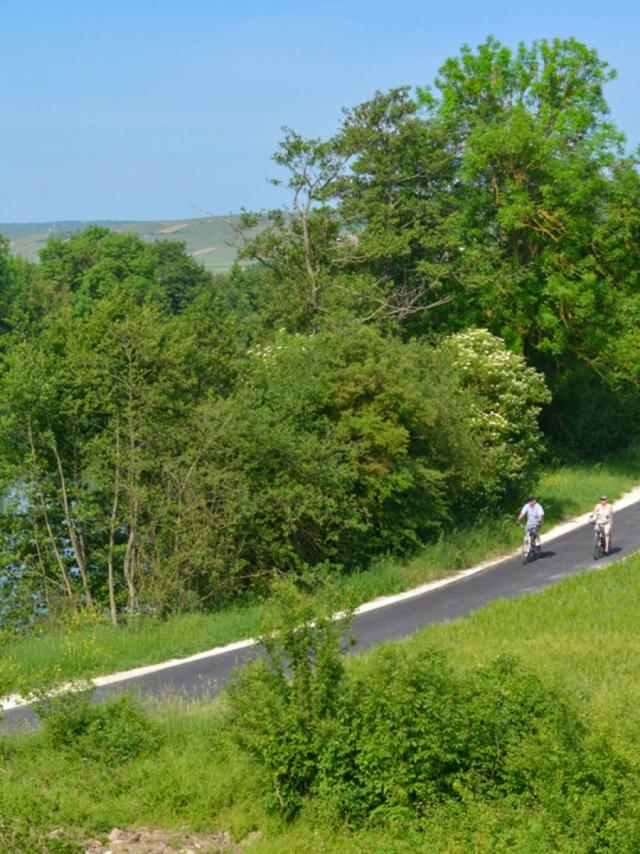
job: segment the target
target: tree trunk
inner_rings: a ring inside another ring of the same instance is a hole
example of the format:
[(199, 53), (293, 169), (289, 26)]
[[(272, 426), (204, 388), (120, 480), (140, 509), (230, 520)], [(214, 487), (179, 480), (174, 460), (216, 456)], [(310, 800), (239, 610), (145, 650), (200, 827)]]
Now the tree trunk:
[(44, 599), (48, 610), (51, 604), (49, 594), (49, 589), (50, 579), (48, 578), (40, 544), (40, 536), (38, 523), (31, 507), (29, 507), (29, 516), (34, 535), (34, 540), (38, 565), (42, 579)]
[(135, 562), (137, 547), (137, 500), (134, 500), (131, 509), (131, 517), (129, 525), (129, 534), (124, 558), (123, 569), (124, 575), (128, 590), (128, 605), (130, 609), (134, 611), (138, 609), (138, 601), (137, 592), (135, 584)]
[(319, 291), (318, 272), (315, 267), (313, 261), (313, 250), (309, 230), (309, 214), (311, 206), (311, 197), (309, 196), (303, 205), (296, 197), (295, 204), (298, 210), (302, 227), (303, 245), (306, 271), (309, 278), (310, 288), (310, 308), (312, 316), (312, 333), (316, 334), (318, 330), (319, 298)]
[[(45, 500), (42, 491), (38, 488), (37, 493), (41, 506), (43, 512), (43, 516), (49, 537), (49, 542), (61, 575), (63, 586), (66, 591), (70, 601), (75, 607), (73, 593), (68, 572), (61, 555), (50, 522)], [(35, 463), (36, 457), (36, 452), (33, 438), (32, 425), (30, 417), (28, 419), (28, 433), (31, 453)]]
[(87, 566), (83, 538), (71, 515), (65, 478), (61, 459), (59, 454), (55, 437), (52, 436), (51, 444), (56, 459), (60, 482), (64, 513), (75, 558), (80, 572), (86, 603), (89, 606), (93, 606), (93, 599), (89, 588)]
[(135, 581), (135, 569), (138, 541), (138, 527), (139, 499), (138, 494), (139, 480), (137, 455), (138, 451), (135, 432), (134, 417), (134, 402), (133, 395), (134, 385), (133, 358), (130, 350), (127, 354), (129, 365), (127, 381), (127, 395), (128, 399), (127, 412), (127, 437), (129, 460), (127, 481), (128, 479), (129, 530), (123, 565), (123, 571), (128, 590), (128, 605), (131, 610), (138, 610), (138, 599)]
[(116, 529), (119, 492), (120, 458), (120, 427), (119, 418), (117, 415), (116, 420), (116, 448), (114, 494), (110, 522), (109, 537), (108, 560), (108, 587), (111, 621), (114, 626), (118, 626), (118, 619), (115, 595), (114, 552), (115, 544), (115, 533)]

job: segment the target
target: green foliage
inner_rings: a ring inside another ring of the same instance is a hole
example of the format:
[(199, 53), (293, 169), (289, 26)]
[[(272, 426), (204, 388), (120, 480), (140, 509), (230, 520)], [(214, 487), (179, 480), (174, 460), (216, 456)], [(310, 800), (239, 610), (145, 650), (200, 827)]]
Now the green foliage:
[(581, 459), (597, 462), (616, 449), (628, 448), (630, 438), (635, 438), (635, 425), (640, 423), (640, 395), (629, 385), (613, 386), (610, 381), (613, 377), (607, 373), (606, 379), (577, 364), (557, 384), (557, 388), (553, 390), (553, 405), (544, 409), (541, 415), (540, 424), (543, 431), (550, 439), (549, 445), (556, 455), (566, 459)]
[[(521, 44), (514, 52), (491, 37), (475, 50), (467, 46), (442, 65), (433, 90), (423, 89), (413, 99), (407, 87), (380, 94), (346, 113), (338, 132), (329, 140), (305, 140), (289, 131), (275, 160), (289, 171), (294, 202), (289, 217), (274, 214), (268, 226), (243, 252), (263, 265), (273, 295), (265, 295), (279, 323), (291, 331), (310, 331), (344, 312), (404, 335), (445, 334), (471, 327), (487, 328), (544, 373), (550, 388), (562, 396), (570, 390), (576, 371), (585, 377), (584, 389), (603, 381), (605, 387), (630, 389), (637, 400), (638, 261), (640, 180), (637, 157), (625, 154), (623, 135), (609, 122), (604, 87), (615, 75), (594, 51), (572, 38)], [(546, 423), (562, 441), (567, 411), (561, 404)]]
[(550, 395), (540, 374), (526, 364), (522, 357), (506, 349), (502, 341), (485, 330), (471, 329), (446, 339), (442, 347), (454, 366), (460, 372), (463, 383), (474, 393), (475, 401), (468, 414), (468, 430), (479, 437), (485, 452), (476, 471), (477, 476), (476, 495), (483, 496), (488, 504), (494, 503), (497, 497), (507, 495), (515, 500), (518, 493), (523, 494), (533, 481), (542, 447), (542, 434), (537, 421), (541, 405), (550, 402)]
[[(293, 332), (316, 331), (337, 317), (351, 316), (386, 328), (425, 329), (422, 320), (428, 309), (447, 304), (459, 290), (452, 259), (460, 254), (460, 240), (454, 226), (458, 214), (448, 194), (454, 176), (452, 156), (444, 147), (440, 130), (424, 125), (418, 105), (406, 87), (375, 95), (373, 99), (347, 112), (339, 132), (329, 140), (305, 140), (289, 129), (274, 159), (290, 173), (285, 183), (292, 195), (291, 211), (271, 211), (266, 227), (256, 236), (250, 236), (241, 253), (264, 267), (262, 311), (266, 324)], [(246, 217), (245, 229), (255, 228), (256, 217)], [(445, 315), (434, 313), (435, 322)]]
[(134, 611), (153, 594), (142, 591), (142, 567), (166, 557), (154, 547), (163, 540), (150, 532), (172, 516), (175, 493), (197, 450), (187, 446), (182, 468), (174, 468), (194, 410), (204, 398), (220, 393), (232, 383), (239, 343), (233, 320), (220, 316), (208, 276), (177, 247), (149, 246), (137, 238), (112, 235), (104, 229), (91, 229), (67, 242), (53, 242), (44, 253), (43, 268), (47, 275), (57, 276), (69, 303), (51, 312), (42, 324), (27, 335), (11, 336), (0, 379), (6, 406), (0, 419), (1, 464), (5, 481), (12, 485), (4, 503), (6, 526), (3, 578), (12, 580), (17, 623), (21, 601), (51, 613), (62, 602), (92, 606), (94, 600), (108, 604), (113, 622), (125, 602)]
[[(242, 384), (234, 394), (204, 409), (200, 434), (209, 454), (191, 478), (186, 496), (208, 494), (208, 504), (184, 502), (199, 514), (189, 525), (203, 525), (202, 546), (231, 581), (251, 567), (256, 580), (276, 569), (299, 572), (325, 562), (344, 567), (361, 566), (379, 552), (408, 553), (445, 530), (452, 516), (460, 518), (468, 508), (476, 512), (498, 506), (505, 494), (530, 484), (539, 437), (534, 425), (536, 412), (546, 396), (541, 379), (514, 356), (510, 358), (498, 339), (481, 335), (487, 354), (478, 353), (473, 367), (457, 366), (455, 341), (436, 350), (422, 341), (407, 342), (381, 335), (374, 327), (351, 325), (338, 331), (325, 330), (311, 337), (280, 332), (272, 344), (254, 348)], [(498, 405), (504, 428), (498, 438), (487, 435), (480, 425)], [(510, 366), (498, 388), (499, 364)], [(517, 421), (526, 414), (528, 420), (520, 427)]]
[(301, 806), (303, 797), (311, 792), (318, 769), (318, 759), (331, 733), (342, 688), (344, 669), (340, 653), (350, 621), (348, 611), (340, 618), (335, 618), (335, 597), (325, 595), (324, 601), (309, 598), (289, 581), (282, 581), (276, 586), (273, 611), (260, 642), (268, 657), (251, 664), (238, 674), (229, 689), (231, 733), (241, 747), (258, 760), (264, 769), (268, 780), (270, 804), (286, 816), (292, 816)]
[(544, 781), (548, 786), (560, 775), (577, 775), (584, 750), (584, 729), (566, 700), (510, 659), (498, 659), (484, 670), (462, 676), (454, 674), (438, 652), (410, 656), (392, 648), (375, 655), (368, 668), (353, 679), (340, 706), (331, 741), (320, 761), (319, 797), (326, 799), (342, 818), (356, 824), (391, 820), (403, 813), (409, 821), (427, 813), (438, 802), (472, 795), (495, 796), (510, 794), (525, 797)]
[[(3, 653), (0, 668), (9, 691), (19, 691), (33, 686), (42, 672), (56, 671), (56, 681), (62, 682), (108, 673), (188, 655), (256, 635), (265, 611), (270, 609), (271, 601), (251, 598), (208, 614), (202, 611), (168, 615), (130, 614), (115, 631), (102, 611), (84, 609), (75, 613), (51, 611), (28, 631), (14, 632), (7, 629), (0, 636)], [(513, 506), (507, 506), (503, 514), (490, 516), (483, 522), (474, 514), (467, 521), (421, 549), (409, 559), (386, 556), (373, 560), (369, 566), (354, 568), (354, 572), (331, 576), (339, 592), (338, 609), (350, 602), (359, 604), (380, 596), (399, 592), (505, 554), (520, 544), (520, 531), (513, 524)], [(618, 454), (600, 463), (576, 464), (543, 469), (536, 487), (550, 525), (591, 509), (598, 496), (604, 492), (614, 500), (637, 483), (640, 460), (638, 450)], [(32, 602), (24, 602), (25, 609), (32, 607)], [(5, 598), (3, 608), (11, 603)]]
[[(411, 774), (422, 769), (404, 741), (399, 748), (407, 766), (397, 763), (390, 749), (396, 735), (384, 719), (387, 707), (406, 731), (425, 737), (445, 721), (478, 723), (458, 741), (446, 727), (434, 747), (436, 757), (441, 743), (476, 770), (460, 774), (462, 784), (409, 808), (399, 787), (374, 794), (381, 805), (363, 828), (340, 818), (340, 803), (316, 783), (293, 820), (285, 821), (266, 810), (272, 779), (229, 735), (229, 701), (188, 703), (178, 699), (158, 705), (151, 719), (161, 733), (157, 750), (109, 768), (102, 759), (85, 758), (66, 748), (54, 749), (41, 732), (7, 739), (0, 776), (0, 837), (7, 850), (51, 851), (57, 837), (81, 842), (106, 833), (114, 826), (229, 830), (236, 841), (266, 852), (414, 852), (542, 852), (567, 854), (608, 851), (632, 854), (638, 850), (640, 826), (637, 743), (640, 704), (639, 559), (635, 556), (602, 572), (583, 573), (535, 595), (495, 603), (462, 620), (433, 626), (400, 645), (345, 662), (338, 708), (353, 685), (353, 696), (367, 698), (367, 712), (386, 742), (377, 747), (371, 733), (362, 729), (359, 744), (390, 780), (394, 774), (414, 791)], [(439, 710), (432, 684), (441, 685), (444, 698), (463, 697), (468, 711), (455, 706)], [(375, 788), (358, 789), (348, 767), (341, 766), (356, 803)], [(255, 718), (261, 726), (268, 716), (268, 697), (259, 696)], [(410, 691), (418, 684), (431, 704), (431, 715), (421, 714), (420, 693)], [(329, 725), (326, 744), (338, 742), (338, 733)], [(437, 770), (428, 752), (423, 767)], [(445, 775), (430, 778), (454, 782), (456, 774)], [(492, 737), (502, 752), (496, 758)], [(305, 604), (300, 617), (310, 615)]]
[(160, 734), (140, 706), (127, 693), (109, 702), (97, 703), (94, 698), (94, 687), (89, 683), (76, 685), (67, 690), (57, 691), (42, 689), (32, 695), (32, 706), (43, 725), (45, 738), (52, 749), (69, 751), (81, 758), (116, 765), (151, 753), (158, 748)]
[[(602, 90), (614, 74), (595, 52), (573, 39), (534, 42), (529, 48), (521, 43), (515, 52), (491, 38), (474, 51), (468, 47), (444, 64), (437, 80), (438, 98), (427, 92), (423, 97), (435, 121), (445, 125), (451, 143), (460, 149), (459, 174), (465, 190), (462, 233), (466, 255), (474, 264), (472, 299), (463, 306), (465, 326), (471, 317), (525, 353), (530, 361), (545, 372), (552, 390), (561, 394), (574, 383), (576, 373), (591, 374), (591, 386), (599, 374), (610, 387), (634, 380), (629, 354), (635, 334), (632, 330), (637, 288), (637, 199), (640, 186), (636, 159), (625, 156), (623, 136), (607, 121), (608, 107)], [(556, 433), (561, 439), (564, 431), (559, 424)]]
[(615, 779), (628, 776), (631, 770), (601, 743), (594, 757), (586, 726), (571, 699), (507, 656), (498, 658), (484, 668), (456, 673), (441, 652), (424, 650), (416, 654), (394, 646), (376, 652), (354, 670), (345, 671), (340, 660), (341, 628), (313, 615), (306, 602), (289, 587), (275, 630), (265, 640), (269, 661), (254, 663), (238, 676), (230, 690), (228, 719), (233, 738), (262, 768), (269, 806), (291, 820), (305, 804), (313, 803), (316, 813), (333, 822), (346, 822), (351, 826), (417, 826), (444, 805), (463, 801), (517, 798), (531, 808), (548, 810), (562, 824), (573, 828), (574, 819), (565, 804), (583, 798), (585, 812), (591, 810), (591, 834), (607, 833), (608, 816), (616, 810), (622, 793)]
[(0, 850), (4, 852), (29, 852), (29, 854), (80, 854), (84, 847), (78, 834), (57, 830), (46, 832), (34, 827), (32, 822), (27, 819), (7, 822), (0, 818)]

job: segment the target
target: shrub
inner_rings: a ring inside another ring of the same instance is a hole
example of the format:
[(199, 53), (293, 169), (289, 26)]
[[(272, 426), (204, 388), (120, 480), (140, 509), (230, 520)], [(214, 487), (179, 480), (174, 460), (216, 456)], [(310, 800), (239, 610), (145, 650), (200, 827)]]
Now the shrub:
[(462, 383), (472, 394), (473, 401), (466, 414), (465, 426), (480, 443), (483, 450), (478, 459), (474, 492), (490, 504), (528, 490), (535, 477), (535, 473), (542, 451), (542, 435), (538, 422), (541, 407), (552, 399), (542, 375), (528, 365), (523, 357), (507, 349), (505, 342), (484, 329), (470, 329), (445, 339), (442, 349), (460, 375)]
[(360, 325), (310, 336), (279, 333), (272, 344), (252, 351), (243, 382), (235, 393), (204, 408), (200, 433), (209, 452), (191, 476), (182, 501), (194, 529), (203, 529), (201, 566), (207, 566), (206, 591), (210, 597), (212, 565), (228, 585), (241, 578), (256, 582), (269, 576), (273, 568), (300, 573), (313, 566), (361, 567), (377, 553), (409, 553), (424, 542), (438, 537), (454, 518), (498, 505), (509, 494), (527, 488), (540, 452), (536, 416), (547, 393), (541, 376), (527, 367), (521, 357), (509, 353), (501, 340), (481, 330), (454, 337), (438, 348), (424, 341), (405, 342)]
[(159, 744), (159, 732), (138, 704), (129, 695), (124, 694), (106, 702), (96, 703), (93, 697), (94, 689), (91, 683), (77, 686), (61, 693), (41, 692), (34, 703), (34, 708), (44, 727), (45, 738), (53, 749), (70, 751), (86, 759), (111, 763), (121, 763), (151, 752)]
[(599, 750), (595, 759), (591, 754), (588, 731), (569, 698), (509, 658), (499, 658), (489, 666), (465, 673), (454, 672), (442, 652), (408, 653), (400, 646), (383, 647), (351, 672), (344, 670), (340, 658), (341, 629), (324, 615), (312, 619), (306, 599), (288, 594), (289, 605), (276, 632), (264, 638), (269, 660), (256, 662), (237, 677), (230, 694), (230, 721), (235, 740), (263, 769), (270, 807), (290, 818), (311, 799), (324, 816), (358, 827), (381, 822), (389, 826), (423, 821), (437, 808), (469, 799), (518, 799), (524, 805), (542, 805), (553, 820), (577, 833), (576, 810), (570, 806), (578, 799), (591, 817), (591, 837), (603, 832), (620, 799), (612, 785), (613, 755)]
[(509, 659), (499, 659), (486, 669), (462, 675), (455, 675), (440, 652), (410, 656), (394, 646), (376, 654), (364, 672), (351, 680), (340, 706), (332, 738), (322, 756), (317, 790), (339, 816), (358, 825), (405, 810), (415, 818), (425, 814), (435, 803), (463, 797), (467, 793), (485, 796), (538, 796), (541, 783), (580, 786), (586, 759), (585, 730), (569, 700)]
[(238, 674), (229, 687), (231, 732), (238, 745), (256, 759), (265, 771), (269, 788), (269, 805), (289, 817), (295, 813), (312, 789), (319, 765), (319, 760), (335, 720), (342, 690), (344, 671), (340, 653), (342, 639), (350, 618), (349, 613), (336, 621), (331, 595), (319, 607), (289, 580), (282, 580), (276, 585), (270, 624), (266, 625), (261, 641), (268, 659), (254, 662)]

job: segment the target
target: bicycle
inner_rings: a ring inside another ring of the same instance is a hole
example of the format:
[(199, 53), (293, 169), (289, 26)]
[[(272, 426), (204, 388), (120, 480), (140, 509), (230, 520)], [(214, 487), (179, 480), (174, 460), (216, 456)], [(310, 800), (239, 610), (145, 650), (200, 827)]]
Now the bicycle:
[[(594, 525), (594, 548), (593, 555), (595, 560), (597, 560), (608, 553), (605, 550), (605, 535), (604, 526)], [(610, 544), (609, 543), (611, 549), (611, 542)]]
[(537, 529), (525, 527), (525, 535), (522, 548), (523, 563), (526, 564), (536, 559), (540, 554), (540, 546)]

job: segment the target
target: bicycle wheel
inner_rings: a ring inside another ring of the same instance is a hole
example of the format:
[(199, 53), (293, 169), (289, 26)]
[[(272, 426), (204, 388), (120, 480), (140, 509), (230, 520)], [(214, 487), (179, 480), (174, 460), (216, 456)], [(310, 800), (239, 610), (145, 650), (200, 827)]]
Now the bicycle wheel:
[(531, 541), (529, 536), (526, 536), (523, 545), (522, 549), (523, 563), (528, 564), (532, 558), (532, 546)]
[(602, 556), (603, 550), (602, 536), (601, 536), (600, 532), (596, 532), (594, 539), (594, 550), (593, 554), (596, 561)]

